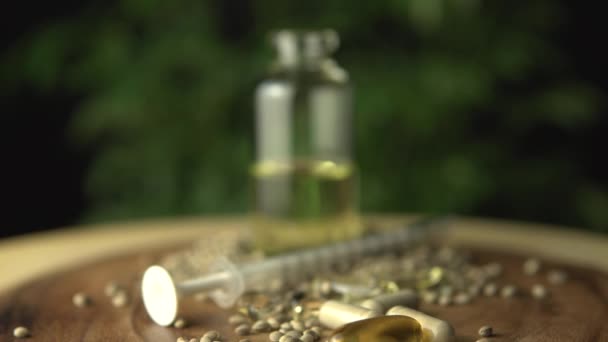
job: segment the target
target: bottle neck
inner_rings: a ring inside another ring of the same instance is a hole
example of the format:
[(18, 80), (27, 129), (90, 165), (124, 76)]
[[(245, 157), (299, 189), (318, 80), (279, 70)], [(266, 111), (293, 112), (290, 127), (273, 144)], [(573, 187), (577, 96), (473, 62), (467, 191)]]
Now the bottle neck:
[(319, 70), (324, 62), (330, 59), (330, 55), (337, 47), (338, 43), (336, 34), (332, 31), (310, 31), (300, 32), (288, 30), (283, 30), (274, 34), (273, 40), (277, 53), (277, 58), (275, 62), (275, 66), (282, 70), (296, 71), (297, 70)]

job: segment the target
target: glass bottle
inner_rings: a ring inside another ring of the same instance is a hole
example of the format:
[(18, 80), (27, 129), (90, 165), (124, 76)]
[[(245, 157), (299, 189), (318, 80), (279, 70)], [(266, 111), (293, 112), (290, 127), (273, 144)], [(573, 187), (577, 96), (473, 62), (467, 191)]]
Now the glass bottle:
[(254, 235), (257, 246), (269, 254), (358, 236), (361, 231), (356, 208), (356, 184), (355, 169), (351, 154), (352, 91), (347, 72), (339, 66), (329, 55), (338, 48), (338, 35), (333, 31), (300, 31), (282, 30), (273, 34), (272, 41), (277, 53), (267, 76), (257, 87), (255, 93), (255, 114), (256, 158), (251, 170), (253, 182)]

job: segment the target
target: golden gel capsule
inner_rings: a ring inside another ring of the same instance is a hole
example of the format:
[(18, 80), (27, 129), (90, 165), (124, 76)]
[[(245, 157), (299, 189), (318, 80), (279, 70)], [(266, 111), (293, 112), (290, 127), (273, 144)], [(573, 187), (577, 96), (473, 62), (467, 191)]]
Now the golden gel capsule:
[(422, 328), (419, 322), (410, 317), (394, 315), (396, 316), (383, 316), (366, 319), (347, 324), (339, 328), (333, 332), (328, 341), (331, 342), (426, 342), (423, 338)]

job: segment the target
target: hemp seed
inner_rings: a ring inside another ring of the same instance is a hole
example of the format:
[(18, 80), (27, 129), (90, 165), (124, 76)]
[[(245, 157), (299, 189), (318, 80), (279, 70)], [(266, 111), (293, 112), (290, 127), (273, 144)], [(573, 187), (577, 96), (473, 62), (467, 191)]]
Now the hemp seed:
[(13, 333), (14, 337), (19, 338), (24, 338), (29, 336), (30, 334), (29, 329), (23, 326), (17, 326), (13, 331)]
[(548, 292), (546, 288), (542, 285), (540, 284), (536, 284), (532, 286), (531, 292), (532, 296), (536, 299), (541, 300), (547, 297), (548, 296)]
[(535, 275), (539, 272), (541, 267), (541, 263), (539, 259), (535, 258), (529, 258), (524, 262), (523, 267), (523, 272), (527, 275)]
[(211, 330), (209, 331), (203, 335), (203, 338), (208, 338), (208, 339), (213, 341), (214, 340), (219, 340), (221, 336), (220, 333), (214, 330)]
[(287, 336), (292, 337), (298, 339), (302, 336), (301, 332), (297, 331), (293, 330), (295, 331), (291, 331), (284, 335)]
[(182, 318), (177, 318), (173, 324), (173, 328), (174, 327), (178, 329), (181, 329), (185, 327), (186, 325), (186, 321)]
[(305, 327), (303, 323), (299, 321), (295, 320), (291, 320), (290, 323), (291, 327), (295, 330), (301, 332), (305, 329)]
[(452, 299), (451, 297), (446, 295), (442, 295), (438, 300), (438, 304), (441, 306), (448, 306), (452, 304)]
[(300, 339), (301, 342), (314, 342), (315, 340), (315, 339), (312, 335), (306, 334), (307, 335), (303, 335)]
[(422, 298), (424, 302), (429, 304), (433, 304), (437, 302), (438, 296), (437, 292), (428, 290), (423, 293)]
[(244, 316), (239, 314), (235, 314), (235, 315), (230, 316), (228, 320), (229, 324), (237, 326), (243, 324), (248, 323), (249, 320), (245, 317)]
[(77, 307), (81, 308), (85, 307), (89, 305), (91, 301), (88, 295), (82, 292), (77, 292), (79, 293), (74, 294), (72, 298), (72, 303)]
[(308, 329), (303, 332), (303, 335), (309, 335), (313, 336), (314, 340), (320, 339), (318, 338), (320, 337), (319, 335), (316, 331), (311, 329)]
[(493, 335), (493, 329), (491, 326), (487, 325), (484, 326), (483, 326), (478, 330), (478, 334), (483, 337), (489, 337)]
[(315, 326), (310, 329), (310, 330), (315, 333), (316, 333), (319, 338), (322, 334), (322, 330), (323, 331), (321, 327), (319, 326)]
[(115, 295), (120, 289), (120, 287), (117, 282), (111, 281), (109, 282), (108, 282), (104, 288), (104, 292), (106, 296), (111, 297)]
[(294, 338), (290, 336), (285, 335), (280, 338), (279, 342), (299, 342), (299, 340), (298, 338)]
[(505, 285), (501, 290), (501, 296), (504, 298), (510, 298), (514, 297), (517, 291), (517, 288), (513, 285)]
[(560, 285), (566, 282), (567, 278), (567, 274), (565, 271), (559, 270), (551, 270), (547, 275), (547, 279), (550, 284), (555, 285)]
[(275, 317), (269, 317), (266, 321), (271, 328), (274, 329), (279, 329), (281, 324), (277, 318)]
[(475, 297), (479, 295), (481, 291), (481, 286), (476, 284), (473, 285), (472, 285), (468, 288), (468, 292), (470, 296)]
[(252, 331), (257, 333), (261, 332), (265, 332), (269, 330), (270, 330), (270, 326), (266, 321), (258, 320), (252, 325), (251, 329)]
[(249, 325), (247, 324), (241, 324), (234, 329), (234, 331), (237, 335), (242, 336), (249, 335), (251, 331), (251, 329)]
[(272, 342), (278, 342), (281, 338), (283, 335), (282, 333), (278, 331), (274, 331), (269, 334), (269, 340)]
[(495, 283), (489, 283), (484, 286), (483, 291), (484, 295), (489, 297), (492, 296), (496, 295), (497, 291), (497, 287)]
[(454, 296), (453, 301), (455, 304), (460, 305), (464, 305), (470, 303), (471, 299), (470, 295), (464, 292), (461, 292)]
[(119, 291), (115, 293), (112, 297), (112, 302), (113, 306), (118, 307), (125, 307), (128, 302), (128, 298), (127, 293), (123, 290), (119, 290)]
[(304, 324), (306, 328), (310, 328), (314, 326), (319, 324), (319, 323), (318, 319), (314, 318), (311, 317), (311, 318), (306, 319), (305, 323), (304, 321)]
[(485, 273), (488, 277), (493, 278), (495, 278), (501, 275), (503, 271), (503, 266), (495, 261), (484, 266)]

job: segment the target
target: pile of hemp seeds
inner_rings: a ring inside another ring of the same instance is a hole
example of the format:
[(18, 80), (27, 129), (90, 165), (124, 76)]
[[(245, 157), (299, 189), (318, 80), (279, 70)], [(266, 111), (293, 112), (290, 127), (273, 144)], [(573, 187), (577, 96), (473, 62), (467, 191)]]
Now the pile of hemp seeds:
[[(269, 279), (268, 288), (258, 291), (245, 293), (238, 301), (228, 322), (233, 328), (234, 334), (243, 337), (238, 342), (247, 342), (250, 335), (266, 334), (270, 342), (303, 342), (326, 341), (331, 332), (319, 323), (319, 308), (327, 300), (335, 300), (356, 305), (365, 299), (384, 294), (394, 293), (407, 289), (415, 291), (419, 300), (426, 303), (444, 306), (468, 304), (477, 297), (499, 296), (506, 299), (526, 293), (538, 300), (546, 300), (549, 296), (549, 291), (545, 285), (538, 283), (527, 289), (501, 281), (504, 266), (495, 262), (476, 265), (469, 251), (426, 243), (400, 253), (366, 257), (353, 264), (346, 260), (329, 274), (319, 275), (309, 280), (296, 284), (283, 284), (280, 279)], [(245, 241), (218, 237), (213, 243), (206, 241), (197, 242), (192, 250), (175, 253), (166, 257), (163, 264), (183, 279), (202, 274), (215, 257), (222, 255), (238, 262), (260, 260), (264, 255), (251, 248)], [(542, 268), (541, 260), (531, 257), (522, 264), (522, 272), (527, 275), (538, 275)], [(561, 270), (547, 270), (547, 282), (554, 285), (561, 284), (567, 280), (567, 274)], [(489, 341), (494, 334), (492, 327), (485, 325), (479, 329), (480, 342)], [(200, 342), (225, 341), (216, 331), (212, 331), (213, 339), (206, 335), (200, 337)], [(177, 342), (194, 342), (199, 340), (194, 337), (179, 337)], [(178, 319), (174, 327), (185, 326), (183, 319)], [(202, 295), (197, 298), (203, 301), (206, 296)], [(214, 251), (208, 248), (214, 245)]]

